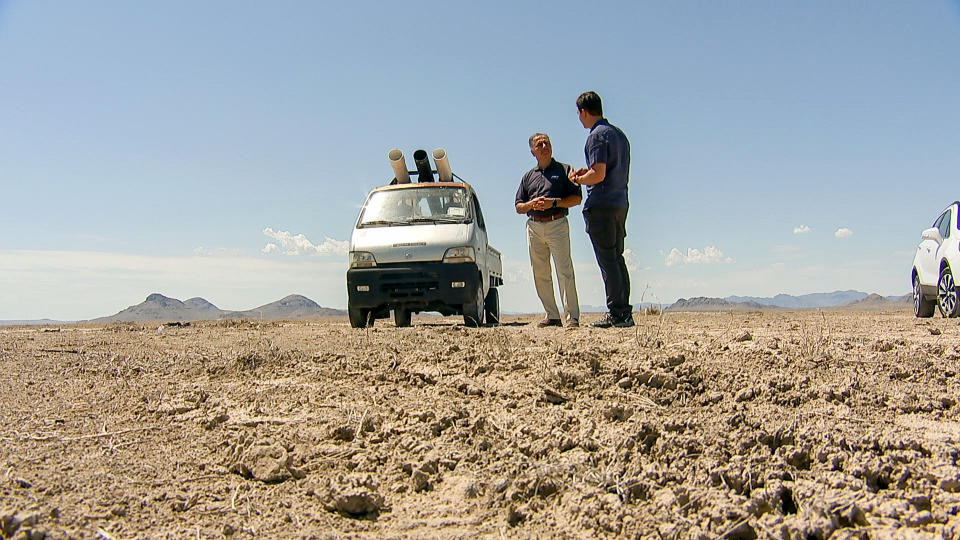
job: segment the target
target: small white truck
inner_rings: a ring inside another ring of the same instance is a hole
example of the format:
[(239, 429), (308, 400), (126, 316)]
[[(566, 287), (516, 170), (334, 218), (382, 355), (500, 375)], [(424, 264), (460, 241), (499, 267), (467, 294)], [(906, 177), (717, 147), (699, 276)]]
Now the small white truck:
[[(503, 284), (501, 253), (488, 244), (487, 229), (476, 194), (470, 185), (453, 175), (444, 149), (438, 148), (433, 154), (437, 170), (432, 170), (425, 150), (417, 150), (413, 155), (418, 170), (408, 172), (402, 151), (393, 148), (388, 155), (396, 177), (388, 185), (373, 189), (368, 195), (358, 217), (351, 237), (347, 278), (349, 320), (352, 327), (359, 328), (373, 325), (375, 319), (388, 317), (391, 310), (397, 327), (411, 325), (411, 314), (430, 311), (446, 315), (462, 314), (466, 326), (499, 325), (500, 314), (497, 287)], [(410, 182), (410, 173), (419, 175), (416, 183)]]

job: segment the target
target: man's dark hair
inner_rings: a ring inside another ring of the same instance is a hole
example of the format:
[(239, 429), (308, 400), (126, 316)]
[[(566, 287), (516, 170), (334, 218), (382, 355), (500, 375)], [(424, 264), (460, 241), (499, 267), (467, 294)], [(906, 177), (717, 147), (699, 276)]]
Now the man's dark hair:
[(602, 104), (600, 96), (595, 91), (588, 91), (581, 94), (577, 99), (576, 103), (578, 110), (585, 110), (590, 114), (594, 116), (602, 116)]

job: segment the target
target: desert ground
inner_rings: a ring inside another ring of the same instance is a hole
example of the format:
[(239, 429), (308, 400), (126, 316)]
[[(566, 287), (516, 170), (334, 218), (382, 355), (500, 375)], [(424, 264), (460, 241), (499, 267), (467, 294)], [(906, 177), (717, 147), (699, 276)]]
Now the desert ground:
[(957, 406), (960, 329), (957, 319), (915, 319), (910, 313), (815, 311), (637, 315), (638, 327), (623, 329), (542, 329), (529, 325), (536, 317), (508, 317), (502, 327), (466, 328), (458, 318), (416, 317), (412, 328), (396, 328), (387, 320), (367, 329), (351, 329), (345, 318), (294, 322), (220, 321), (179, 326), (139, 323), (0, 328), (0, 537), (29, 538), (494, 538), (957, 538), (960, 534), (960, 410)]

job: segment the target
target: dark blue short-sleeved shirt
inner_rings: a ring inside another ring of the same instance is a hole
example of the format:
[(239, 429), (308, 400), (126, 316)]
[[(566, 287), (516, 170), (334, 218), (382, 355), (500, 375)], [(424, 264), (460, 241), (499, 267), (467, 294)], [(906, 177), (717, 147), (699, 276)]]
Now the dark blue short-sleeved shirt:
[(624, 133), (618, 128), (612, 125), (605, 119), (601, 118), (593, 125), (586, 141), (584, 149), (586, 162), (588, 167), (596, 163), (605, 163), (606, 169), (604, 180), (598, 184), (587, 186), (587, 198), (584, 204), (584, 210), (596, 205), (603, 205), (621, 207), (629, 207), (628, 192), (629, 171), (630, 163), (630, 144)]
[[(582, 195), (580, 188), (569, 180), (569, 174), (571, 166), (552, 159), (549, 165), (543, 168), (536, 167), (524, 174), (517, 192), (515, 201), (517, 204), (526, 202), (541, 196), (560, 199), (573, 194)], [(541, 211), (533, 210), (526, 215), (535, 215), (554, 214), (561, 211), (566, 216), (569, 209), (560, 207)]]

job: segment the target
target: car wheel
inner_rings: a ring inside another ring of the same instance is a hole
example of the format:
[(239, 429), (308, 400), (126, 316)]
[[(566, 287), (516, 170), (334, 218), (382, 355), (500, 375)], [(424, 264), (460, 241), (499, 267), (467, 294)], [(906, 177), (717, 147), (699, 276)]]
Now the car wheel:
[(369, 317), (369, 310), (365, 309), (348, 306), (348, 312), (351, 328), (365, 328), (369, 323), (372, 327), (372, 321)]
[(923, 294), (920, 282), (918, 276), (915, 276), (913, 285), (915, 316), (919, 318), (926, 318), (931, 317), (934, 313), (937, 302), (926, 298)]
[(957, 317), (960, 304), (958, 297), (958, 293), (952, 272), (949, 266), (944, 266), (940, 274), (940, 278), (938, 282), (938, 295), (937, 304), (942, 316), (946, 318), (952, 318)]
[(394, 310), (394, 315), (395, 325), (398, 327), (407, 327), (411, 326), (411, 310), (406, 308), (398, 308)]
[(491, 325), (498, 326), (500, 323), (500, 312), (498, 292), (496, 288), (491, 287), (488, 292), (487, 296), (485, 300), (484, 307), (486, 322)]
[(465, 326), (476, 327), (481, 325), (483, 321), (484, 309), (484, 299), (482, 291), (482, 287), (479, 282), (475, 288), (472, 300), (463, 305), (463, 314)]

